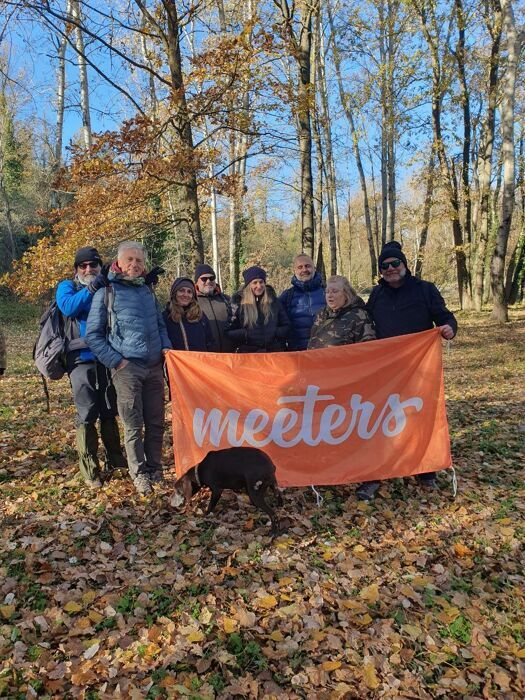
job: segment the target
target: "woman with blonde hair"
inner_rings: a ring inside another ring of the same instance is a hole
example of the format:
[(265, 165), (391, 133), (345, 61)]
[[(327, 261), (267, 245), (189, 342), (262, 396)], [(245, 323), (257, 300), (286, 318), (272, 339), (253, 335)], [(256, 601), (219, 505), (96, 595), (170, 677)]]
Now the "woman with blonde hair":
[(174, 350), (207, 351), (217, 351), (216, 345), (208, 319), (203, 313), (197, 301), (195, 285), (189, 277), (179, 277), (173, 282), (170, 292), (170, 301), (167, 305), (163, 315), (166, 325), (169, 338)]
[(326, 306), (318, 312), (311, 331), (308, 349), (316, 349), (367, 341), (376, 339), (373, 323), (365, 308), (365, 303), (357, 294), (345, 276), (335, 275), (327, 280), (325, 292)]
[(284, 350), (284, 344), (289, 332), (289, 320), (272, 287), (266, 284), (266, 271), (259, 266), (252, 266), (242, 273), (245, 284), (242, 290), (232, 298), (232, 303), (236, 305), (233, 319), (227, 334), (236, 346), (237, 352), (245, 353), (256, 352), (272, 352)]

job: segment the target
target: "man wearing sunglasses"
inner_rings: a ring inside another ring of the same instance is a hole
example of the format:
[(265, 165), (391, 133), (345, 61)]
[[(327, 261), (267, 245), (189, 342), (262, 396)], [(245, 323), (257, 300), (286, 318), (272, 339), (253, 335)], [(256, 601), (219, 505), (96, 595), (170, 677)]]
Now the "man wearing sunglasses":
[(107, 280), (101, 273), (102, 260), (97, 250), (92, 247), (84, 247), (77, 250), (74, 261), (75, 274), (73, 280), (64, 280), (58, 286), (56, 294), (57, 305), (64, 316), (71, 321), (69, 334), (68, 350), (66, 358), (66, 366), (70, 381), (77, 413), (77, 421), (76, 440), (80, 472), (87, 486), (98, 490), (102, 485), (102, 475), (98, 455), (98, 443), (97, 420), (100, 419), (100, 435), (106, 451), (108, 465), (112, 468), (126, 468), (126, 461), (122, 452), (118, 427), (116, 419), (117, 411), (115, 390), (108, 378), (108, 373), (105, 367), (95, 359), (85, 340), (87, 318), (90, 310), (94, 293), (107, 284)]
[(234, 352), (234, 347), (232, 342), (227, 336), (225, 331), (230, 325), (232, 318), (232, 309), (229, 295), (224, 295), (216, 281), (215, 272), (211, 266), (206, 264), (201, 264), (196, 267), (194, 278), (195, 284), (197, 291), (197, 300), (200, 307), (210, 323), (216, 346), (219, 352)]
[[(435, 285), (412, 276), (400, 243), (396, 241), (390, 241), (383, 246), (378, 260), (381, 277), (378, 285), (373, 288), (366, 307), (374, 322), (378, 339), (404, 335), (429, 330), (435, 326), (440, 328), (442, 337), (450, 341), (457, 333), (457, 322), (453, 314), (447, 308), (443, 298)], [(357, 497), (362, 500), (372, 500), (380, 485), (378, 481), (363, 483), (357, 490)], [(435, 473), (431, 472), (417, 476), (420, 485), (430, 489), (437, 487)]]

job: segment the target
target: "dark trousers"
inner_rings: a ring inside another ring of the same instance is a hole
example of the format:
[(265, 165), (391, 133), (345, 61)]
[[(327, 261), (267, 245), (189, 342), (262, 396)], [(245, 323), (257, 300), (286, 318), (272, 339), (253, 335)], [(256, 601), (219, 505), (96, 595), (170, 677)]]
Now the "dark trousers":
[(73, 352), (68, 358), (68, 371), (77, 413), (76, 424), (77, 422), (76, 439), (80, 471), (85, 481), (92, 481), (101, 477), (100, 465), (98, 455), (99, 437), (96, 422), (100, 418), (100, 433), (105, 450), (108, 466), (115, 468), (124, 468), (126, 464), (120, 444), (120, 437), (116, 419), (117, 411), (115, 387), (108, 381), (108, 370), (99, 362), (76, 362)]
[(71, 363), (68, 367), (68, 372), (72, 388), (74, 401), (77, 412), (77, 425), (93, 423), (99, 418), (103, 421), (109, 418), (114, 418), (117, 414), (117, 406), (115, 389), (113, 385), (108, 382), (108, 371), (105, 366), (98, 362), (93, 361), (76, 364)]
[(134, 479), (141, 474), (146, 475), (162, 469), (161, 462), (164, 427), (164, 381), (162, 363), (152, 367), (143, 367), (130, 361), (126, 366), (118, 370), (112, 370), (112, 380), (116, 388), (118, 411), (124, 426), (124, 443), (130, 476)]

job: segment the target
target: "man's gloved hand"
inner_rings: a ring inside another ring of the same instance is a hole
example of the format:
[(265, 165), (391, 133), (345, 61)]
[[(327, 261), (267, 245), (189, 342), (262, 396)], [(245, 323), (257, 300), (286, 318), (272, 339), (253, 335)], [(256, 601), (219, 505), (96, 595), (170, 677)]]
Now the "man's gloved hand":
[(88, 289), (93, 295), (97, 290), (102, 288), (108, 286), (109, 284), (107, 277), (102, 272), (97, 275), (93, 281), (88, 284)]
[(160, 275), (165, 273), (165, 269), (159, 266), (156, 266), (145, 275), (145, 285), (155, 285), (158, 283)]

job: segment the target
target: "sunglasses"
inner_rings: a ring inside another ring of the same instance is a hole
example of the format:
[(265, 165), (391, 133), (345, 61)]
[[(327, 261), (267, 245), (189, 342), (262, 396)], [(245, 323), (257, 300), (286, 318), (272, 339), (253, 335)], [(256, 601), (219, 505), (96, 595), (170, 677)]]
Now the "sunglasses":
[(402, 261), (398, 259), (395, 260), (381, 263), (380, 268), (381, 270), (385, 270), (386, 271), (390, 266), (393, 268), (397, 268), (401, 265)]
[(200, 279), (202, 282), (215, 281), (215, 276), (204, 276), (200, 277)]
[(100, 263), (96, 262), (85, 262), (80, 264), (79, 263), (78, 267), (83, 270), (88, 269), (86, 268), (91, 268), (93, 269), (98, 267)]

